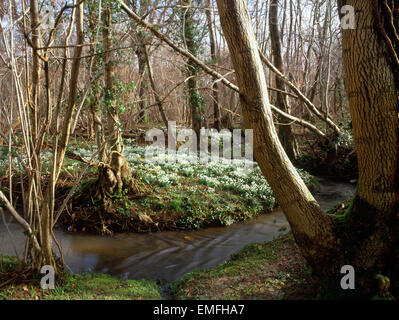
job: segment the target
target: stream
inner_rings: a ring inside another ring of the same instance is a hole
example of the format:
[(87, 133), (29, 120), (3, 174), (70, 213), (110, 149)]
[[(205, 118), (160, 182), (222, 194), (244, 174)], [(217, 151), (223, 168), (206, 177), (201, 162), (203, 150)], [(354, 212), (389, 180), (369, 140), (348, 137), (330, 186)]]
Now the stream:
[[(239, 223), (226, 227), (218, 227), (195, 231), (166, 232), (147, 234), (118, 234), (112, 237), (69, 233), (56, 229), (55, 234), (63, 249), (65, 261), (70, 270), (75, 273), (95, 272), (111, 274), (122, 279), (140, 279), (144, 278), (168, 281), (174, 281), (195, 269), (213, 267), (228, 260), (231, 254), (237, 252), (250, 242), (259, 242), (270, 241), (282, 234), (289, 231), (289, 225), (280, 209), (268, 214), (262, 215), (247, 222)], [(314, 192), (314, 196), (319, 202), (323, 209), (328, 209), (337, 203), (348, 199), (352, 196), (356, 185), (347, 183), (331, 181), (323, 178), (317, 178), (320, 185)], [(16, 255), (13, 244), (1, 218), (0, 220), (0, 254)], [(21, 255), (24, 245), (24, 235), (20, 226), (12, 222), (9, 226), (17, 250)], [(9, 220), (8, 214), (5, 219)]]

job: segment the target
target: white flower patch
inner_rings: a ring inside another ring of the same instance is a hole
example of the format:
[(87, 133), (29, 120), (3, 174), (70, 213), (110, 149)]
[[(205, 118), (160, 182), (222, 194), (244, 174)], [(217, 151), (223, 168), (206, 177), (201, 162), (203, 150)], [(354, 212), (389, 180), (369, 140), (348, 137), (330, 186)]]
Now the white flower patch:
[[(233, 159), (219, 158), (214, 161), (200, 164), (198, 156), (191, 154), (178, 154), (175, 158), (168, 154), (168, 149), (156, 149), (152, 159), (145, 159), (147, 147), (134, 145), (126, 142), (124, 154), (130, 165), (133, 170), (140, 170), (144, 182), (166, 187), (177, 184), (183, 179), (192, 179), (202, 185), (206, 186), (209, 193), (219, 192), (223, 190), (231, 191), (241, 195), (246, 199), (251, 200), (259, 200), (269, 203), (274, 203), (274, 197), (271, 189), (263, 175), (257, 163), (244, 159)], [(73, 152), (89, 160), (97, 148), (94, 145), (91, 151), (89, 148), (76, 148)], [(50, 164), (52, 160), (52, 152), (46, 152), (42, 154), (43, 165)], [(307, 185), (311, 182), (311, 176), (303, 170), (298, 170), (298, 172)], [(67, 170), (77, 170), (81, 164), (78, 162), (69, 162), (65, 165)], [(8, 163), (8, 156), (0, 160), (0, 165), (3, 166)], [(195, 192), (198, 187), (189, 185), (186, 187)]]

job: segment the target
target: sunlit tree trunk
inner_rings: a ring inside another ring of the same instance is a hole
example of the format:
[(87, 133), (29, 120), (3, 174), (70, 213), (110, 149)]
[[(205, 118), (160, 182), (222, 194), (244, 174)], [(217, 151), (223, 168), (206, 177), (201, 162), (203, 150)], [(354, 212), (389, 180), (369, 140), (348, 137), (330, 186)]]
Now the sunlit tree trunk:
[[(385, 34), (385, 29), (378, 33), (379, 21), (390, 21), (390, 17), (384, 16), (381, 10), (381, 2), (369, 0), (350, 0), (345, 3), (354, 7), (356, 13), (356, 29), (343, 30), (343, 52), (345, 71), (345, 85), (348, 96), (358, 159), (359, 173), (358, 190), (349, 219), (350, 229), (350, 240), (358, 243), (351, 251), (356, 251), (358, 268), (370, 269), (375, 267), (381, 273), (385, 272), (395, 280), (397, 287), (399, 267), (397, 256), (398, 237), (399, 229), (398, 225), (399, 199), (399, 146), (398, 99), (399, 95), (398, 86), (398, 66), (390, 62), (394, 60), (390, 46), (385, 37), (393, 39), (393, 35)], [(394, 27), (398, 28), (399, 24), (396, 22)]]
[(273, 122), (263, 68), (258, 51), (258, 45), (252, 27), (245, 0), (217, 0), (222, 27), (228, 44), (240, 91), (240, 100), (246, 128), (253, 129), (254, 145), (254, 154), (260, 167), (268, 182), (272, 188), (278, 202), (284, 211), (296, 237), (297, 241), (301, 243), (325, 240), (327, 245), (332, 245), (329, 238), (332, 237), (333, 231), (327, 217), (323, 212), (309, 191), (289, 159), (280, 142)]
[[(346, 3), (354, 6), (357, 13), (357, 26), (355, 30), (344, 30), (344, 53), (347, 91), (349, 96), (355, 139), (359, 155), (359, 180), (358, 191), (350, 210), (343, 216), (326, 215), (320, 208), (309, 192), (285, 153), (279, 141), (273, 123), (264, 75), (245, 0), (218, 0), (218, 4), (222, 27), (229, 47), (240, 91), (240, 98), (246, 127), (254, 129), (254, 153), (261, 169), (271, 187), (289, 222), (297, 243), (316, 275), (323, 277), (332, 277), (338, 279), (341, 266), (351, 264), (357, 272), (357, 285), (362, 287), (358, 293), (369, 294), (373, 292), (372, 284), (375, 275), (381, 273), (390, 276), (396, 286), (392, 289), (397, 295), (398, 271), (397, 247), (399, 198), (398, 187), (398, 149), (399, 143), (397, 102), (398, 98), (394, 75), (387, 47), (377, 32), (373, 1), (353, 0)], [(334, 285), (339, 288), (339, 280)]]

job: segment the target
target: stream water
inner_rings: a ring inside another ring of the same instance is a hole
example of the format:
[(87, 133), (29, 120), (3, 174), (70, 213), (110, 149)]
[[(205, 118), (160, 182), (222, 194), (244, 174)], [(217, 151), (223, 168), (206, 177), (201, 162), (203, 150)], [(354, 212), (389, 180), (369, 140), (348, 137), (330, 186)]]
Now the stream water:
[[(198, 231), (168, 232), (145, 234), (122, 234), (108, 237), (80, 234), (73, 234), (57, 230), (56, 236), (62, 246), (65, 262), (73, 273), (95, 272), (108, 273), (123, 279), (140, 279), (144, 278), (174, 281), (196, 268), (213, 267), (228, 260), (230, 255), (236, 252), (250, 242), (260, 242), (272, 240), (281, 234), (289, 231), (289, 225), (281, 211), (277, 210), (269, 214), (262, 215), (248, 222), (235, 224), (227, 227), (210, 228)], [(330, 208), (338, 202), (346, 200), (351, 197), (355, 189), (355, 185), (318, 178), (320, 187), (315, 190), (314, 195), (324, 209)], [(14, 244), (17, 250), (21, 255), (24, 243), (24, 236), (20, 227), (13, 222), (9, 226), (13, 240), (12, 242), (2, 220), (0, 223), (0, 253), (5, 254), (15, 255)]]

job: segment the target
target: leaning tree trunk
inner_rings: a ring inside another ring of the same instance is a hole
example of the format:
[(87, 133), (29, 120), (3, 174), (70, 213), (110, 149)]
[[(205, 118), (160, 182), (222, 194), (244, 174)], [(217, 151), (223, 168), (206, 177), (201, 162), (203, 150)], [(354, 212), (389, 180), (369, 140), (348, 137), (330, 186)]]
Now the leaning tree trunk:
[(148, 76), (150, 83), (155, 99), (155, 101), (158, 106), (159, 111), (161, 115), (162, 120), (166, 129), (168, 126), (168, 120), (165, 111), (163, 103), (156, 86), (153, 75), (152, 66), (150, 60), (150, 59), (147, 47), (146, 49), (145, 47), (145, 51), (144, 51), (147, 69), (148, 71)]
[[(397, 294), (398, 272), (397, 246), (399, 197), (398, 190), (398, 149), (399, 143), (397, 102), (399, 98), (388, 48), (377, 31), (376, 17), (380, 14), (373, 9), (373, 1), (348, 1), (348, 5), (353, 5), (358, 13), (356, 30), (344, 30), (344, 54), (346, 77), (346, 86), (350, 102), (356, 144), (359, 155), (359, 184), (357, 194), (349, 213), (338, 217), (324, 214), (305, 186), (292, 165), (278, 140), (272, 119), (265, 80), (245, 0), (218, 0), (221, 23), (230, 51), (240, 89), (241, 104), (246, 127), (254, 129), (254, 153), (261, 169), (271, 187), (289, 222), (296, 240), (302, 252), (316, 274), (337, 278), (342, 266), (348, 264), (355, 268), (358, 281), (365, 293), (371, 293), (372, 278), (377, 274), (382, 273), (391, 277), (395, 281)], [(339, 286), (339, 282), (335, 282), (335, 286)]]
[[(270, 3), (269, 22), (273, 61), (276, 68), (281, 72), (283, 72), (283, 60), (281, 50), (281, 45), (280, 34), (278, 26), (278, 0), (272, 0)], [(279, 115), (279, 129), (278, 131), (280, 140), (287, 154), (291, 160), (295, 160), (296, 156), (295, 140), (290, 123), (291, 121), (287, 120), (283, 117)], [(286, 113), (290, 113), (290, 109), (289, 102), (286, 95), (282, 93), (277, 93), (276, 105), (278, 108)], [(276, 88), (285, 92), (285, 84), (283, 80), (276, 76)]]
[[(335, 240), (332, 225), (332, 219), (325, 215), (311, 194), (289, 159), (280, 142), (274, 125), (268, 95), (264, 72), (258, 50), (258, 45), (252, 27), (245, 0), (217, 0), (221, 23), (230, 51), (230, 55), (235, 69), (237, 81), (240, 89), (240, 100), (246, 128), (253, 130), (254, 154), (263, 173), (271, 187), (278, 202), (282, 208), (291, 226), (293, 233), (305, 256), (317, 260), (314, 256), (323, 254), (331, 247), (335, 247)], [(315, 251), (316, 246), (319, 250)]]

